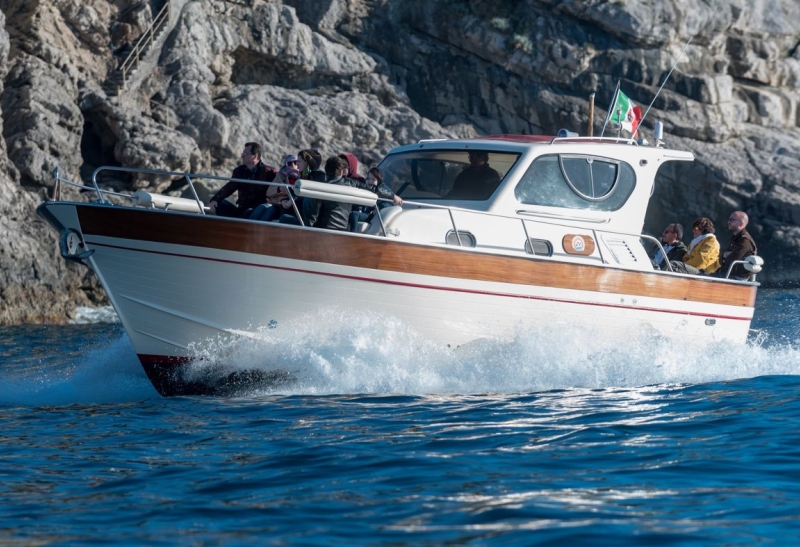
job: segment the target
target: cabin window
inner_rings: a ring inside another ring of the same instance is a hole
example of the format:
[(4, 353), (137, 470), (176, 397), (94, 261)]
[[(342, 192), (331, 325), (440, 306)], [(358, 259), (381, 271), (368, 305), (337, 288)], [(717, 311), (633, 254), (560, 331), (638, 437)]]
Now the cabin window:
[[(383, 182), (389, 185), (395, 193), (408, 200), (488, 200), (494, 193), (507, 173), (519, 159), (519, 153), (462, 149), (450, 150), (449, 149), (423, 149), (389, 155), (379, 164), (384, 176)], [(474, 156), (484, 156), (488, 161), (476, 161)]]
[(607, 211), (617, 210), (623, 206), (633, 192), (635, 185), (635, 173), (632, 167), (626, 163), (601, 157), (584, 155), (549, 154), (536, 158), (515, 188), (515, 196), (522, 204)]

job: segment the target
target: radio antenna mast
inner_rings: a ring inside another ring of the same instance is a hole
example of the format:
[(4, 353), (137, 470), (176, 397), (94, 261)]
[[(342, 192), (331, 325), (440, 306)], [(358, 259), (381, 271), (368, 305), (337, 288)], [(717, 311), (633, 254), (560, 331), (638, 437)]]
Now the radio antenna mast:
[(641, 119), (638, 125), (640, 127), (642, 126), (643, 122), (661, 91), (671, 75), (673, 71), (685, 52), (693, 38), (697, 35), (690, 36), (680, 54), (673, 64), (664, 81), (659, 88), (653, 99)]

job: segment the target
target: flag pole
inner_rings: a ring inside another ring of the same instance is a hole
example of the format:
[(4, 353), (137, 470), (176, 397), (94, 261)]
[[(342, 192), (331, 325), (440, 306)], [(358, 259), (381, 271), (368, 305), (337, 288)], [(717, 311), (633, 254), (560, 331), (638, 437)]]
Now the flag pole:
[(590, 94), (589, 102), (588, 125), (588, 135), (590, 138), (593, 137), (593, 129), (594, 107), (595, 93)]
[(619, 92), (620, 88), (620, 80), (618, 80), (612, 99), (611, 103), (608, 108), (606, 117), (604, 121), (600, 137), (601, 138), (603, 137), (607, 124), (611, 116), (613, 108), (616, 102), (617, 96)]

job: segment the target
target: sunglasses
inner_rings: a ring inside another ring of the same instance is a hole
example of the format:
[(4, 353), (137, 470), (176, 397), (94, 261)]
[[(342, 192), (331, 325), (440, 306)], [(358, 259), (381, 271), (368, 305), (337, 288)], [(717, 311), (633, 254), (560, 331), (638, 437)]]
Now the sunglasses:
[(288, 165), (298, 165), (298, 162), (296, 161), (291, 161), (286, 163)]
[(730, 217), (727, 222), (729, 223), (738, 222), (738, 219), (736, 218)]

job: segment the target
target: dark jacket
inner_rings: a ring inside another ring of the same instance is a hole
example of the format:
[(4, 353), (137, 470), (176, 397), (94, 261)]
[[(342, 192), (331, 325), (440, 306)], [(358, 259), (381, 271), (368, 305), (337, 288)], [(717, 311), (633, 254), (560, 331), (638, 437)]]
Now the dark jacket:
[[(662, 270), (667, 270), (667, 261), (677, 261), (681, 261), (684, 255), (688, 252), (688, 248), (682, 241), (677, 240), (671, 250), (667, 251), (667, 259), (666, 261), (662, 260), (660, 264), (656, 264), (655, 260), (657, 257), (660, 250), (656, 250), (652, 260), (654, 265)], [(666, 247), (666, 243), (662, 242), (662, 247)]]
[[(236, 207), (240, 211), (255, 207), (266, 202), (266, 198), (267, 186), (233, 181), (229, 181), (212, 197), (210, 201), (220, 202), (235, 192), (238, 192)], [(253, 171), (245, 165), (238, 166), (232, 173), (231, 178), (242, 179), (257, 180), (265, 182), (273, 182), (277, 173), (277, 169), (266, 165), (260, 160)]]
[(352, 178), (344, 178), (344, 184), (349, 186), (367, 190), (376, 194), (380, 198), (391, 200), (395, 197), (395, 193), (389, 186), (382, 182), (375, 186), (367, 183), (365, 179), (356, 179)]
[(445, 197), (451, 199), (484, 200), (489, 198), (496, 188), (499, 183), (501, 178), (498, 172), (486, 163), (476, 167), (469, 166), (459, 173), (454, 182), (453, 188)]
[(327, 182), (327, 177), (323, 169), (317, 169), (311, 171), (307, 176), (308, 180), (319, 182)]
[[(757, 255), (757, 247), (753, 239), (747, 231), (744, 229), (732, 237), (725, 252), (721, 253), (719, 261), (720, 267), (718, 271), (721, 276), (727, 275), (728, 269), (734, 261), (741, 260), (752, 255)], [(741, 264), (734, 267), (730, 276), (742, 279), (749, 277), (749, 273)]]
[[(350, 204), (318, 199), (309, 199), (307, 198), (303, 200), (303, 213), (307, 225), (319, 228), (344, 231), (348, 230), (348, 223), (351, 210)], [(327, 181), (330, 184), (349, 186), (357, 186), (356, 182), (342, 177)]]

